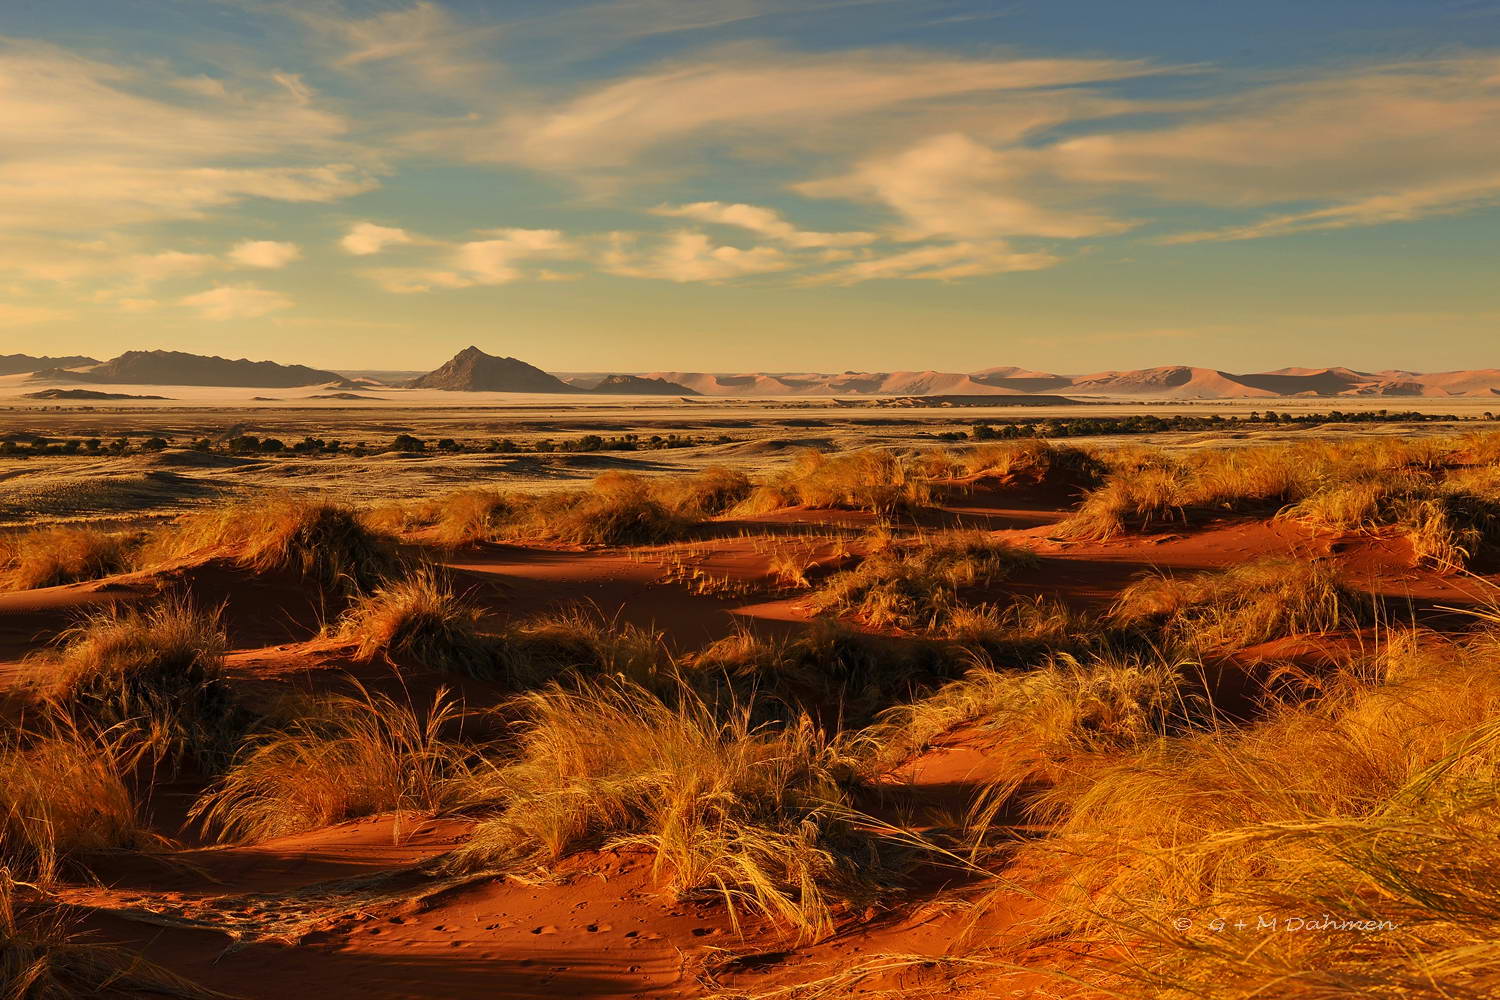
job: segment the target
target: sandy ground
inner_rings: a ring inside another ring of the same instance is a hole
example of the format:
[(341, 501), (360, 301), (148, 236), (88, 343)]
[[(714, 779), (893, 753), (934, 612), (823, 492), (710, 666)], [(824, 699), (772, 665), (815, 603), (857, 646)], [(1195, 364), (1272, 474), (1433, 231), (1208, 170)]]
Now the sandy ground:
[[(966, 874), (949, 870), (913, 887), (898, 906), (842, 915), (838, 935), (803, 948), (752, 920), (737, 922), (718, 900), (674, 901), (658, 888), (648, 857), (632, 850), (577, 854), (546, 882), (490, 877), (442, 882), (412, 869), (462, 843), (470, 824), (464, 819), (374, 817), (246, 847), (206, 847), (181, 820), (202, 780), (186, 775), (156, 790), (150, 808), (161, 833), (181, 843), (153, 859), (120, 859), (101, 868), (98, 881), (61, 889), (60, 898), (99, 939), (125, 943), (173, 969), (237, 996), (275, 1000), (305, 996), (336, 998), (498, 997), (681, 998), (705, 996), (702, 973), (728, 953), (738, 956), (721, 977), (738, 988), (761, 990), (854, 967), (872, 955), (942, 956), (966, 932), (1003, 951), (1032, 904), (1019, 896), (976, 929), (939, 895), (962, 888)], [(713, 523), (694, 541), (633, 551), (482, 544), (446, 557), (465, 594), (483, 606), (490, 621), (523, 618), (586, 601), (608, 618), (658, 631), (676, 649), (694, 649), (745, 627), (769, 633), (796, 632), (810, 620), (799, 598), (769, 584), (768, 538), (860, 528), (864, 515), (792, 510), (758, 519)], [(1285, 524), (1242, 516), (1174, 526), (1173, 530), (1098, 544), (1066, 544), (1049, 537), (1072, 499), (1053, 490), (978, 487), (952, 490), (931, 519), (993, 531), (1039, 555), (1039, 567), (989, 591), (964, 594), (971, 602), (1041, 594), (1083, 607), (1102, 607), (1138, 574), (1218, 568), (1269, 555), (1338, 560), (1359, 584), (1436, 625), (1496, 579), (1445, 577), (1414, 567), (1410, 550), (1397, 541), (1317, 536)], [(212, 563), (30, 592), (0, 594), (0, 687), (14, 697), (24, 658), (90, 608), (180, 590), (209, 606), (224, 604), (231, 676), (247, 690), (335, 690), (353, 677), (372, 687), (422, 696), (440, 684), (453, 685), (472, 707), (501, 696), (489, 686), (382, 663), (355, 664), (347, 647), (318, 634), (329, 613), (295, 576), (260, 576)], [(891, 776), (874, 807), (905, 817), (963, 808), (987, 779), (984, 737), (959, 731)], [(503, 475), (504, 464), (425, 465), (393, 459), (363, 463), (361, 477), (391, 485), (458, 483), (475, 474)], [(1005, 957), (1019, 968), (988, 983), (982, 996), (1053, 996), (1055, 958), (1018, 946)], [(196, 489), (244, 488), (271, 477), (277, 463), (245, 463), (193, 469), (180, 475)], [(1252, 649), (1221, 668), (1224, 697), (1248, 696), (1260, 657)], [(932, 970), (909, 962), (865, 982), (899, 988), (932, 985)], [(304, 481), (332, 490), (352, 476), (333, 462), (311, 464)], [(707, 588), (671, 578), (673, 560), (696, 564), (718, 586)], [(1266, 655), (1295, 658), (1320, 652), (1284, 645)]]

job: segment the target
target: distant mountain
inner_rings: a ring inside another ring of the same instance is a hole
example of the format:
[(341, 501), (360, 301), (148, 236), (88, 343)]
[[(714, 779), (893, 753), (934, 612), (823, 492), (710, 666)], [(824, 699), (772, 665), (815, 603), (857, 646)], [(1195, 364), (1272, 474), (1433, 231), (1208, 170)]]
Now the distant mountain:
[(683, 385), (660, 378), (650, 378), (627, 374), (613, 374), (607, 376), (587, 390), (595, 393), (633, 395), (664, 395), (697, 396), (702, 394), (698, 391)]
[(408, 382), (406, 387), (460, 391), (514, 392), (533, 393), (579, 393), (583, 391), (533, 366), (512, 357), (494, 357), (470, 345), (438, 369)]
[(6, 375), (36, 372), (51, 368), (65, 369), (89, 365), (97, 365), (101, 363), (96, 359), (84, 356), (40, 357), (21, 354), (0, 355), (0, 375)]
[(269, 361), (232, 360), (216, 356), (204, 356), (181, 352), (156, 350), (152, 351), (128, 351), (109, 361), (78, 370), (67, 370), (57, 367), (37, 372), (34, 378), (102, 384), (120, 384), (282, 388), (343, 382), (343, 377), (333, 372), (315, 369), (300, 365), (283, 365)]

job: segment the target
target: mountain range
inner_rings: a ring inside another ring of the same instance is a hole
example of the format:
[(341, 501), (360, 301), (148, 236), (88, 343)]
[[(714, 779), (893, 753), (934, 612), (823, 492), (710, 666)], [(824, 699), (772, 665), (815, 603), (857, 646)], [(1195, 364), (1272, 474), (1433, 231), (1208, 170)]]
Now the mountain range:
[(481, 392), (739, 397), (852, 396), (1028, 396), (1055, 395), (1173, 400), (1308, 397), (1500, 397), (1500, 368), (1423, 373), (1404, 370), (1369, 372), (1346, 368), (1287, 368), (1242, 374), (1207, 368), (1171, 366), (1070, 375), (1004, 366), (969, 372), (922, 371), (815, 373), (718, 373), (667, 371), (634, 374), (554, 375), (514, 357), (493, 356), (471, 345), (430, 373), (386, 384), (370, 378), (352, 379), (337, 372), (268, 361), (235, 360), (170, 351), (129, 351), (104, 363), (84, 356), (58, 357), (0, 356), (0, 376), (31, 373), (30, 381), (96, 384), (171, 385), (284, 388), (317, 385), (344, 389), (390, 387)]

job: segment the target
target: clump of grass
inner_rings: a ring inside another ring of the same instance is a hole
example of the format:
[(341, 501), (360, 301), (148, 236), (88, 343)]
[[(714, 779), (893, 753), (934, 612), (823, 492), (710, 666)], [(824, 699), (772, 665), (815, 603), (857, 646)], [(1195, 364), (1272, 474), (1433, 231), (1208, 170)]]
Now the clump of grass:
[(512, 530), (528, 532), (567, 543), (581, 545), (633, 545), (656, 544), (679, 539), (694, 522), (671, 509), (653, 494), (652, 486), (642, 477), (612, 471), (598, 477), (589, 491), (578, 493), (557, 493), (532, 498), (529, 505)]
[(986, 798), (998, 805), (1024, 786), (1054, 782), (1084, 756), (1120, 753), (1202, 714), (1200, 700), (1184, 682), (1181, 665), (1147, 657), (1107, 656), (1081, 660), (1062, 653), (1043, 666), (1025, 672), (980, 666), (921, 700), (889, 709), (856, 739), (867, 771), (879, 775), (899, 765), (960, 728), (972, 728), (985, 747), (986, 767), (996, 776)]
[(435, 504), (433, 537), (438, 543), (450, 546), (470, 545), (495, 538), (524, 508), (524, 504), (513, 496), (493, 490), (469, 489), (448, 495)]
[(1159, 627), (1176, 641), (1198, 648), (1239, 648), (1291, 635), (1327, 632), (1369, 624), (1375, 618), (1374, 600), (1343, 585), (1335, 568), (1325, 563), (1288, 559), (1266, 559), (1218, 571), (1201, 573), (1186, 577), (1148, 576), (1124, 589), (1110, 613), (1113, 620), (1124, 625)]
[(1089, 487), (1097, 484), (1107, 472), (1107, 466), (1091, 451), (1034, 438), (1022, 440), (984, 443), (955, 452), (939, 451), (923, 456), (922, 466), (925, 473), (932, 477), (988, 476), (1015, 484), (1037, 485), (1049, 482), (1059, 482), (1078, 487)]
[(107, 576), (130, 569), (133, 554), (141, 541), (137, 533), (109, 532), (93, 528), (62, 526), (0, 535), (0, 588), (22, 590), (49, 587)]
[(0, 869), (32, 882), (50, 883), (67, 867), (83, 863), (89, 854), (148, 847), (156, 842), (140, 823), (133, 795), (124, 777), (130, 766), (129, 754), (114, 734), (93, 735), (65, 725), (45, 734), (11, 734), (0, 741)]
[(463, 714), (446, 691), (440, 691), (425, 712), (387, 696), (360, 690), (357, 695), (330, 697), (287, 726), (256, 738), (193, 807), (191, 817), (229, 841), (252, 842), (322, 827), (351, 818), (387, 812), (433, 811), (450, 802), (457, 782), (468, 766), (469, 752), (444, 736)]
[(1078, 510), (1058, 525), (1057, 537), (1080, 541), (1105, 541), (1131, 530), (1144, 530), (1154, 525), (1183, 519), (1186, 501), (1182, 474), (1176, 467), (1149, 465), (1143, 467), (1117, 470), (1100, 486), (1088, 493)]
[(867, 634), (841, 622), (824, 619), (816, 621), (794, 638), (765, 638), (743, 630), (708, 646), (686, 662), (684, 674), (699, 692), (711, 693), (718, 704), (750, 704), (765, 718), (812, 717), (831, 732), (866, 725), (891, 701), (910, 697), (962, 671), (962, 664), (943, 643), (898, 641)]
[(125, 733), (163, 755), (211, 759), (234, 747), (245, 721), (222, 671), (226, 641), (216, 615), (198, 610), (182, 598), (173, 598), (144, 609), (120, 605), (91, 615), (59, 636), (59, 647), (33, 657), (28, 664), (29, 680), (51, 709), (79, 726)]
[(225, 995), (203, 988), (121, 948), (77, 941), (57, 914), (22, 902), (22, 889), (11, 872), (0, 866), (0, 1000), (75, 1000), (79, 997), (134, 997), (141, 996), (174, 997), (186, 1000), (227, 1000)]
[(696, 521), (721, 515), (743, 502), (752, 490), (749, 478), (742, 472), (722, 466), (711, 466), (689, 476), (662, 478), (651, 481), (652, 491), (656, 498), (676, 514)]
[(1105, 625), (1052, 599), (1038, 596), (1028, 599), (1022, 598), (1002, 606), (990, 604), (972, 605), (956, 604), (948, 610), (942, 635), (966, 648), (974, 650), (994, 661), (1010, 666), (1019, 666), (1045, 659), (1060, 651), (1078, 655), (1101, 645), (1111, 638)]
[(379, 654), (396, 660), (413, 661), (422, 666), (484, 678), (496, 673), (495, 642), (478, 630), (479, 609), (455, 596), (450, 583), (433, 568), (423, 568), (379, 587), (371, 593), (357, 599), (344, 614), (337, 627), (336, 636), (357, 643), (356, 655), (367, 662)]
[(148, 549), (147, 557), (156, 562), (183, 558), (224, 556), (255, 571), (292, 570), (331, 589), (359, 592), (375, 588), (396, 565), (389, 539), (373, 532), (354, 509), (338, 503), (282, 497), (227, 505), (187, 516), (159, 536)]
[(1397, 531), (1410, 539), (1416, 557), (1440, 569), (1457, 570), (1500, 546), (1500, 491), (1494, 491), (1473, 469), (1466, 474), (1445, 482), (1408, 474), (1331, 484), (1284, 510), (1280, 516), (1322, 531)]
[(810, 938), (825, 936), (833, 927), (835, 905), (871, 899), (879, 890), (880, 843), (853, 819), (841, 779), (843, 761), (809, 723), (757, 728), (747, 707), (720, 719), (711, 707), (685, 690), (669, 702), (628, 682), (587, 683), (572, 691), (555, 688), (523, 696), (514, 759), (476, 781), (470, 797), (498, 810), (454, 856), (453, 864), (465, 870), (540, 868), (581, 849), (639, 844), (654, 852), (656, 874), (677, 895), (717, 894), (736, 912), (744, 908)]
[(849, 615), (871, 626), (913, 629), (941, 627), (956, 604), (960, 589), (992, 585), (1019, 570), (1036, 564), (1036, 556), (978, 532), (951, 532), (921, 538), (910, 544), (893, 543), (870, 552), (855, 568), (832, 575), (809, 599), (809, 606), (817, 612)]
[(926, 505), (930, 500), (930, 487), (913, 459), (888, 450), (864, 449), (857, 451), (832, 455), (812, 450), (800, 451), (791, 469), (756, 487), (739, 507), (742, 513), (759, 514), (790, 506), (862, 510), (888, 516)]
[(1374, 686), (1357, 673), (1320, 700), (1292, 706), (1248, 729), (1212, 731), (1154, 741), (1116, 762), (1053, 788), (1035, 810), (1055, 833), (1026, 847), (1018, 869), (1037, 872), (1049, 902), (1044, 934), (1067, 933), (1090, 960), (1087, 978), (1115, 995), (1168, 998), (1277, 996), (1442, 998), (1487, 996), (1500, 972), (1500, 788), (1500, 677), (1494, 670), (1495, 640), (1487, 637), (1428, 656)]
[(497, 653), (500, 673), (515, 688), (536, 687), (564, 676), (592, 677), (614, 676), (649, 685), (663, 674), (668, 658), (662, 635), (633, 625), (607, 622), (596, 613), (583, 608), (575, 608), (510, 625), (500, 634)]

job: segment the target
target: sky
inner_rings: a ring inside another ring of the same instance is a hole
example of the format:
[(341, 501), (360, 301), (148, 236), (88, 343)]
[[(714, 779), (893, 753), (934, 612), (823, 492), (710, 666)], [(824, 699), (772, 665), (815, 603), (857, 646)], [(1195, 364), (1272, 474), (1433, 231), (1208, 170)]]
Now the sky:
[(1183, 363), (1243, 372), (1298, 365), (1421, 370), (1500, 367), (1500, 0), (1016, 0), (3, 0), (0, 4), (0, 353), (115, 355), (127, 349), (169, 349), (351, 369), (431, 369), (468, 344), (557, 371), (967, 371), (1002, 365), (1071, 373)]

